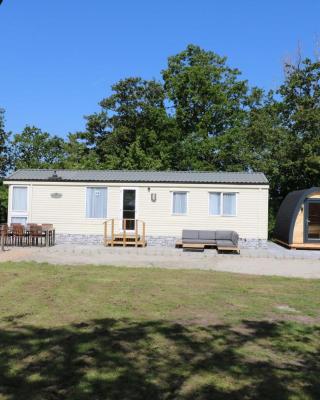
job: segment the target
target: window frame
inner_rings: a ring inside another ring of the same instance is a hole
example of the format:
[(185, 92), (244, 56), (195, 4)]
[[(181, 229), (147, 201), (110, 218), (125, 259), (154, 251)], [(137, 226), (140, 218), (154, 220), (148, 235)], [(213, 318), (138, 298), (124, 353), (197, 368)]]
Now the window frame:
[[(108, 218), (109, 212), (109, 198), (108, 200), (109, 191), (108, 186), (104, 186), (98, 185), (100, 186), (85, 186), (85, 219), (90, 220), (104, 220)], [(102, 217), (93, 217), (87, 216), (87, 211), (88, 199), (87, 195), (88, 191), (87, 189), (106, 189), (106, 202), (107, 200), (106, 209), (106, 216)]]
[[(26, 218), (26, 225), (29, 221), (29, 209), (30, 203), (29, 199), (30, 191), (30, 186), (24, 184), (24, 185), (15, 184), (9, 187), (9, 199), (8, 220), (8, 224), (12, 225), (11, 224), (12, 222), (12, 218), (17, 218), (21, 217), (22, 218)], [(14, 188), (25, 188), (27, 193), (26, 196), (27, 197), (26, 202), (26, 210), (14, 210), (13, 208)]]
[[(208, 194), (208, 215), (211, 217), (228, 217), (226, 218), (232, 217), (236, 217), (238, 214), (238, 192), (230, 191), (209, 191)], [(224, 194), (231, 194), (235, 195), (235, 214), (224, 214), (223, 210)], [(215, 194), (213, 193), (218, 194), (216, 193), (220, 194), (220, 214), (211, 214), (210, 211), (210, 194)]]
[[(134, 190), (135, 192), (135, 220), (138, 220), (139, 218), (139, 187), (137, 186), (124, 186), (120, 188), (120, 201), (119, 214), (120, 228), (120, 232), (123, 232), (123, 227), (121, 222), (123, 219), (123, 203), (124, 191), (127, 190)], [(130, 232), (130, 230), (126, 229), (127, 232)]]
[(119, 219), (122, 220), (123, 218), (123, 200), (124, 190), (135, 190), (136, 194), (135, 195), (135, 214), (136, 218), (134, 219), (139, 219), (139, 188), (138, 186), (134, 187), (130, 186), (125, 186), (120, 188), (120, 200), (119, 215)]
[[(23, 213), (27, 214), (28, 212), (29, 203), (28, 194), (28, 186), (24, 185), (14, 185), (12, 186), (11, 203), (11, 212), (14, 213)], [(15, 188), (20, 188), (26, 189), (26, 209), (24, 210), (17, 210), (13, 208), (14, 200), (14, 189), (17, 189)]]
[[(185, 190), (175, 190), (171, 191), (171, 215), (174, 216), (185, 216), (189, 214), (189, 192)], [(177, 193), (182, 193), (186, 195), (186, 212), (184, 213), (175, 213), (173, 208), (174, 204), (174, 194)]]

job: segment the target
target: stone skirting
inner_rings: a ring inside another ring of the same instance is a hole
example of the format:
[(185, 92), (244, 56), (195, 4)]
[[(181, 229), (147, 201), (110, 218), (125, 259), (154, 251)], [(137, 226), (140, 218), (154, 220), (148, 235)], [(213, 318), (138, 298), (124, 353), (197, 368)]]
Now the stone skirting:
[[(56, 244), (70, 243), (86, 245), (99, 244), (103, 244), (103, 235), (95, 235), (73, 234), (56, 234)], [(147, 236), (146, 238), (148, 246), (175, 247), (176, 240), (180, 240), (182, 239), (177, 237), (171, 236)], [(267, 240), (257, 239), (239, 239), (239, 244), (240, 248), (255, 248), (260, 249), (267, 248)]]
[(146, 241), (147, 239), (147, 245), (150, 246), (173, 247), (175, 247), (175, 243), (180, 239), (178, 237), (170, 236), (147, 236)]
[(86, 245), (99, 244), (103, 244), (103, 235), (95, 235), (75, 234), (56, 234), (56, 243), (58, 244), (62, 244), (69, 243)]
[(267, 241), (268, 240), (262, 239), (244, 239), (240, 238), (239, 241), (239, 247), (242, 248), (254, 249), (255, 248), (260, 249), (264, 249), (268, 248)]

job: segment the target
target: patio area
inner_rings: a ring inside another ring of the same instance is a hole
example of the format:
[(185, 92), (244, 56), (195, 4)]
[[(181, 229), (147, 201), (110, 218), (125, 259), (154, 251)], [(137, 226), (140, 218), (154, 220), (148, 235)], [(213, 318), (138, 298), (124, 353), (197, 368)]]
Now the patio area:
[(0, 253), (0, 261), (27, 261), (44, 262), (63, 265), (81, 265), (86, 264), (137, 267), (145, 267), (179, 269), (194, 269), (231, 272), (258, 275), (274, 275), (292, 277), (320, 279), (320, 251), (288, 250), (269, 241), (266, 249), (241, 249), (241, 255), (219, 254), (214, 250), (210, 249), (200, 253), (184, 252), (180, 249), (153, 246), (141, 248), (106, 247), (102, 245), (92, 245), (58, 244), (53, 247), (7, 247), (5, 252)]
[(15, 246), (21, 247), (28, 246), (43, 246), (47, 247), (55, 245), (55, 230), (52, 224), (37, 224), (31, 223), (26, 225), (19, 223), (12, 223), (11, 225), (5, 224), (0, 224), (1, 251), (6, 246), (12, 247)]

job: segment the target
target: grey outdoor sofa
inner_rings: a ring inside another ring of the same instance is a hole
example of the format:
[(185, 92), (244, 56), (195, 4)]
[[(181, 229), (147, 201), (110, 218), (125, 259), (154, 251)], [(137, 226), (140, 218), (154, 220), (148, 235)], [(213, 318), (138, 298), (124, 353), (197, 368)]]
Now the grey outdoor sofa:
[(222, 230), (182, 230), (182, 239), (181, 244), (184, 249), (203, 249), (206, 247), (216, 247), (218, 251), (235, 251), (240, 254), (240, 251), (238, 245), (239, 236), (236, 231)]

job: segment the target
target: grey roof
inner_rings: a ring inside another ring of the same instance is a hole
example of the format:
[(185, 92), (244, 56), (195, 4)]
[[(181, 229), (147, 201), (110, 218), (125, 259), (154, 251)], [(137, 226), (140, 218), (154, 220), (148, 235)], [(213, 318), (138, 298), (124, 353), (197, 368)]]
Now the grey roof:
[[(48, 181), (93, 182), (134, 182), (157, 183), (210, 183), (243, 184), (261, 184), (268, 185), (268, 181), (265, 175), (259, 172), (209, 172), (187, 171), (147, 171), (125, 170), (62, 170), (22, 169), (15, 172), (5, 179), (7, 181)], [(56, 171), (56, 177), (52, 176)]]

